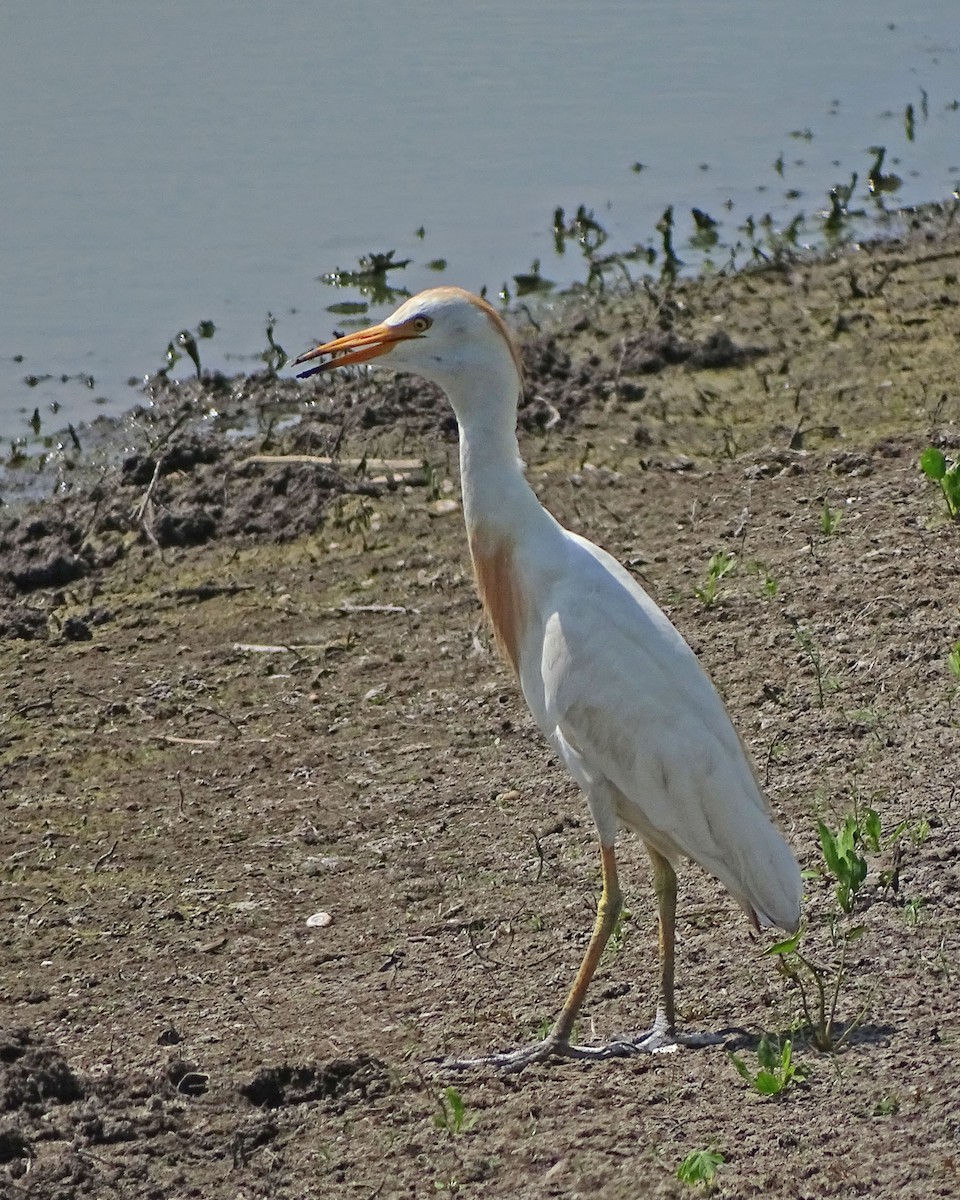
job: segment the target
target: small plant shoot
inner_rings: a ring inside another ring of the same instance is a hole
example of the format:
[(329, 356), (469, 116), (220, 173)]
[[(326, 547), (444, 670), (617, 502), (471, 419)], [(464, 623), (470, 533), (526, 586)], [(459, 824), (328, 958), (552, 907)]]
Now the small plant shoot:
[(865, 880), (867, 872), (867, 862), (858, 852), (857, 847), (863, 838), (856, 817), (848, 816), (840, 830), (835, 835), (822, 821), (818, 821), (818, 832), (825, 862), (829, 870), (837, 881), (836, 896), (838, 904), (845, 914), (851, 913), (856, 895)]
[(765, 1035), (761, 1039), (757, 1049), (758, 1070), (753, 1072), (743, 1058), (731, 1053), (729, 1057), (738, 1072), (759, 1094), (767, 1096), (778, 1096), (787, 1090), (795, 1081), (804, 1079), (809, 1073), (809, 1068), (799, 1063), (794, 1062), (792, 1042), (789, 1038), (782, 1043)]
[(458, 1090), (452, 1086), (448, 1086), (438, 1097), (438, 1111), (433, 1118), (435, 1127), (446, 1132), (451, 1138), (467, 1131), (475, 1125), (477, 1119), (476, 1115), (468, 1115), (462, 1098)]
[(950, 519), (960, 520), (960, 459), (950, 459), (937, 447), (930, 447), (920, 456), (920, 465), (923, 472), (931, 481), (937, 483), (943, 496)]
[(831, 509), (826, 499), (824, 499), (821, 515), (821, 532), (828, 537), (836, 534), (843, 515), (842, 509)]
[(709, 561), (706, 576), (703, 582), (694, 588), (694, 594), (706, 608), (712, 608), (719, 600), (723, 593), (721, 582), (736, 567), (736, 557), (721, 550), (714, 554)]
[(725, 1159), (723, 1154), (713, 1149), (706, 1148), (692, 1151), (681, 1162), (676, 1173), (678, 1180), (691, 1186), (702, 1186), (707, 1190), (711, 1189), (718, 1167), (724, 1163)]

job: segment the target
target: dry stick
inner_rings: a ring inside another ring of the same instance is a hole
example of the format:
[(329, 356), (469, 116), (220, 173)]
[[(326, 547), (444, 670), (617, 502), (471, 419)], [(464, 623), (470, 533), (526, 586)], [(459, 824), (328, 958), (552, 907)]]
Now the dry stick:
[(80, 546), (81, 551), (85, 548), (89, 541), (94, 529), (104, 497), (104, 493), (101, 489), (108, 472), (106, 467), (101, 472), (99, 479), (94, 490), (98, 497), (95, 502), (92, 515), (83, 534)]
[(152, 497), (153, 492), (158, 479), (163, 460), (162, 455), (156, 462), (153, 474), (150, 482), (146, 490), (136, 511), (135, 517), (138, 522), (142, 522), (146, 508)]
[(157, 460), (151, 480), (136, 511), (135, 517), (136, 521), (143, 529), (149, 539), (160, 553), (162, 559), (162, 549), (150, 525), (145, 519), (145, 513), (152, 500), (152, 495), (160, 473), (163, 458), (161, 455)]
[(175, 421), (152, 442), (149, 444), (147, 453), (152, 454), (169, 443), (174, 434), (196, 414), (192, 407), (188, 407), (185, 411), (180, 414)]
[(256, 454), (245, 457), (237, 462), (237, 469), (252, 464), (297, 463), (318, 465), (334, 469), (373, 470), (385, 470), (401, 473), (415, 473), (423, 470), (422, 460), (412, 459), (336, 459), (331, 457), (306, 454), (282, 454), (276, 455)]
[(163, 598), (184, 599), (194, 599), (202, 601), (226, 595), (232, 595), (256, 589), (254, 584), (246, 584), (232, 583), (230, 584), (207, 584), (193, 585), (161, 590), (159, 594)]
[(188, 716), (194, 711), (204, 712), (219, 719), (223, 720), (229, 723), (238, 734), (242, 733), (241, 727), (229, 714), (208, 706), (200, 704), (191, 704), (189, 713), (184, 714)]
[(115, 854), (119, 843), (119, 839), (116, 839), (109, 850), (100, 856), (95, 862), (92, 869), (94, 871), (98, 870), (98, 868)]
[(344, 603), (329, 611), (343, 615), (349, 615), (363, 613), (386, 614), (399, 614), (404, 615), (410, 613), (420, 616), (420, 610), (415, 608), (408, 608), (404, 606), (389, 604), (369, 604), (357, 605)]

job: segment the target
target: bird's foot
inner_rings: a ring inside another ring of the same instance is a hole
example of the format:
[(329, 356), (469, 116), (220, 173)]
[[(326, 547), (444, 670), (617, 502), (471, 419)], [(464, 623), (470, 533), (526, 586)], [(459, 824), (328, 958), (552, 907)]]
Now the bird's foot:
[(598, 1060), (614, 1056), (609, 1046), (581, 1046), (562, 1039), (547, 1037), (541, 1041), (515, 1050), (458, 1060), (447, 1060), (440, 1064), (442, 1070), (458, 1071), (478, 1067), (490, 1067), (508, 1074), (521, 1072), (527, 1066), (559, 1059)]
[(723, 1033), (679, 1033), (659, 1020), (651, 1030), (635, 1037), (618, 1037), (599, 1045), (580, 1045), (552, 1036), (520, 1049), (465, 1059), (447, 1060), (439, 1064), (442, 1071), (460, 1071), (480, 1067), (490, 1067), (508, 1074), (518, 1073), (529, 1065), (561, 1059), (585, 1061), (604, 1061), (615, 1058), (636, 1056), (642, 1054), (673, 1053), (684, 1047), (701, 1047), (722, 1044), (728, 1040), (728, 1035)]

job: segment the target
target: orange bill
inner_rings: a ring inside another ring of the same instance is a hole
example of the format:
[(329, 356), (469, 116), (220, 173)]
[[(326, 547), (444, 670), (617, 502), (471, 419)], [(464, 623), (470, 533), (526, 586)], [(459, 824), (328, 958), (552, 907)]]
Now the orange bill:
[(420, 330), (412, 327), (413, 322), (405, 322), (398, 325), (380, 324), (334, 339), (298, 356), (291, 365), (298, 365), (325, 356), (330, 356), (328, 360), (298, 375), (302, 379), (335, 368), (366, 362), (387, 352), (399, 341), (419, 336)]

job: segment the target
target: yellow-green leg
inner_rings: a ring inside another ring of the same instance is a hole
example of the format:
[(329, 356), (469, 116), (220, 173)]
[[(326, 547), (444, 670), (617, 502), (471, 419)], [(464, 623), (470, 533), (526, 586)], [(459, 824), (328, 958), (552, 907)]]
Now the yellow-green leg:
[(674, 990), (677, 881), (676, 874), (669, 861), (650, 846), (645, 845), (652, 864), (654, 888), (658, 900), (659, 934), (660, 984), (655, 1029), (663, 1031), (672, 1031), (675, 1024), (675, 1009)]
[(547, 1040), (555, 1046), (568, 1044), (576, 1019), (607, 943), (622, 909), (623, 901), (622, 892), (619, 884), (614, 846), (601, 846), (602, 890), (593, 931), (582, 962), (568, 996)]

